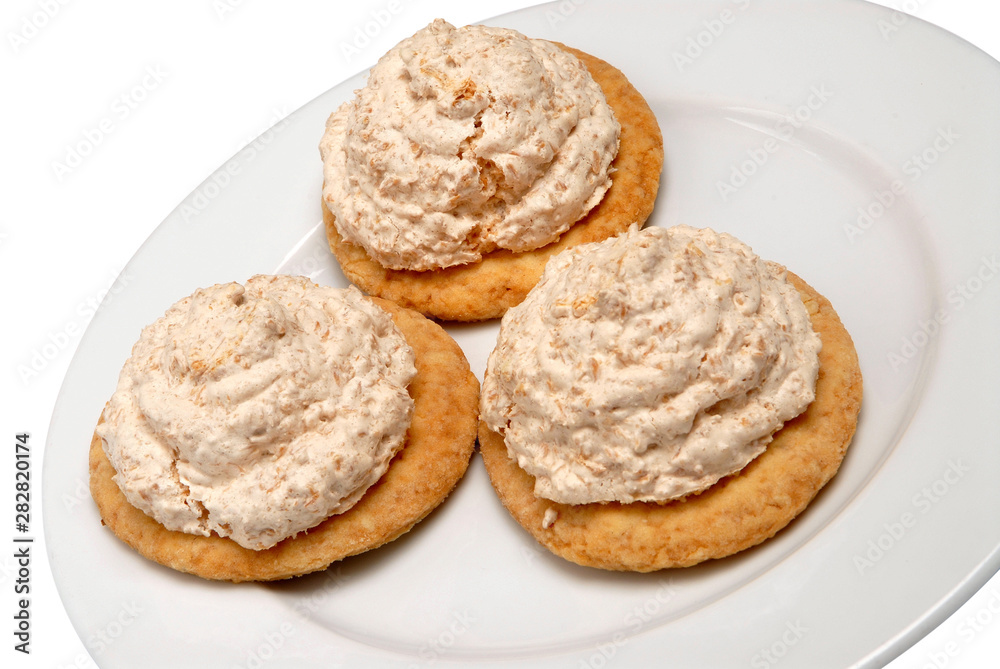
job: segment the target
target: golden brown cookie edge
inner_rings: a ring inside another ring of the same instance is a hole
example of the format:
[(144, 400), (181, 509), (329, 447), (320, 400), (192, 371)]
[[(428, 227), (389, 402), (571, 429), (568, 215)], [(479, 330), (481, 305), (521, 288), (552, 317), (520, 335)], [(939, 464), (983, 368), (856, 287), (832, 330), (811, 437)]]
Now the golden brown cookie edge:
[[(862, 399), (862, 378), (854, 344), (829, 301), (791, 272), (788, 277), (801, 295), (823, 344), (816, 398), (806, 411), (779, 430), (765, 452), (738, 473), (726, 478), (700, 494), (664, 504), (646, 503), (565, 505), (534, 496), (534, 480), (509, 457), (502, 437), (480, 422), (479, 434), (480, 450), (491, 481), (504, 506), (521, 526), (553, 553), (578, 564), (610, 570), (645, 572), (674, 567), (684, 567), (734, 554), (769, 539), (799, 515), (838, 470), (855, 432)], [(541, 526), (548, 508), (558, 515), (548, 530)]]
[(323, 201), (321, 207), (329, 245), (347, 279), (363, 290), (434, 318), (451, 321), (477, 321), (499, 318), (510, 307), (520, 303), (538, 280), (548, 259), (560, 251), (584, 243), (602, 240), (621, 233), (634, 223), (642, 225), (653, 210), (663, 164), (662, 136), (656, 117), (643, 97), (620, 71), (606, 62), (579, 50), (555, 43), (582, 60), (604, 92), (621, 125), (620, 149), (613, 163), (612, 183), (601, 202), (556, 241), (542, 248), (520, 253), (499, 250), (486, 254), (479, 263), (424, 272), (388, 269), (371, 259), (362, 247), (345, 241), (336, 229), (335, 218)]
[(465, 473), (475, 445), (479, 384), (459, 346), (441, 327), (417, 313), (376, 298), (372, 300), (389, 312), (414, 351), (417, 374), (409, 389), (416, 405), (404, 448), (394, 458), (388, 470), (351, 509), (264, 551), (253, 551), (231, 540), (213, 535), (206, 537), (169, 530), (129, 503), (112, 478), (115, 472), (104, 452), (101, 438), (94, 434), (89, 455), (90, 487), (103, 522), (122, 540), (146, 558), (170, 568), (212, 580), (251, 581), (283, 579), (326, 568), (332, 562), (376, 548), (404, 534), (444, 501)]

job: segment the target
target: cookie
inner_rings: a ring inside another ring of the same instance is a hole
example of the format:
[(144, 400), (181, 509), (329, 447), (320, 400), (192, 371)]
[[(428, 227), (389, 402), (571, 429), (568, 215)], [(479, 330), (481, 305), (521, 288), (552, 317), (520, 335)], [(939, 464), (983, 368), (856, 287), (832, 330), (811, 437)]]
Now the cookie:
[(103, 521), (119, 538), (147, 558), (174, 569), (209, 579), (235, 581), (279, 580), (326, 568), (330, 563), (377, 547), (403, 535), (444, 500), (465, 473), (475, 444), (479, 386), (462, 351), (454, 340), (439, 326), (420, 315), (383, 300), (373, 300), (389, 312), (414, 352), (417, 373), (408, 390), (416, 405), (404, 448), (396, 455), (386, 473), (352, 508), (266, 550), (254, 551), (221, 536), (201, 536), (168, 530), (128, 502), (112, 478), (115, 473), (103, 450), (101, 440), (95, 433), (90, 450), (90, 488)]
[(728, 556), (758, 544), (775, 535), (805, 509), (818, 492), (837, 472), (855, 432), (862, 399), (862, 380), (857, 355), (851, 338), (828, 300), (789, 271), (788, 277), (802, 297), (814, 328), (823, 341), (815, 399), (805, 411), (778, 431), (765, 451), (742, 470), (698, 494), (661, 504), (645, 502), (567, 505), (534, 496), (534, 480), (509, 457), (502, 436), (480, 423), (479, 434), (480, 450), (491, 481), (506, 509), (533, 537), (552, 552), (577, 564), (611, 570), (646, 572), (666, 568), (691, 566), (707, 560)]
[(321, 203), (329, 245), (346, 277), (364, 291), (438, 319), (454, 321), (477, 321), (498, 318), (510, 307), (520, 303), (539, 278), (549, 257), (571, 246), (605, 239), (624, 231), (633, 223), (642, 224), (651, 213), (658, 189), (663, 160), (662, 137), (655, 116), (642, 96), (619, 70), (600, 59), (564, 45), (559, 45), (582, 60), (603, 91), (621, 126), (620, 147), (613, 164), (612, 184), (600, 203), (555, 242), (531, 251), (516, 253), (501, 249), (486, 254), (480, 262), (430, 271), (390, 270), (373, 261), (361, 246), (344, 241), (337, 231), (333, 214)]

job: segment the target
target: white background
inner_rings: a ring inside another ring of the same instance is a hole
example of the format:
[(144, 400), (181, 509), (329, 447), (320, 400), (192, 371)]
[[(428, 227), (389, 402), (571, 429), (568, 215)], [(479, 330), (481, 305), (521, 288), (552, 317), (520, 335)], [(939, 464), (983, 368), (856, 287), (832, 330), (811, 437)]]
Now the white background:
[[(16, 573), (12, 547), (0, 549), (0, 655), (3, 667), (95, 667), (64, 613), (43, 553), (40, 475), (48, 426), (59, 388), (81, 335), (100, 300), (128, 283), (127, 275), (115, 281), (127, 261), (166, 215), (214, 170), (263, 131), (317, 95), (368, 66), (394, 44), (440, 15), (459, 26), (537, 3), (530, 0), (502, 0), (477, 3), (454, 0), (301, 0), (281, 3), (258, 0), (203, 0), (181, 3), (141, 3), (133, 1), (5, 0), (0, 11), (0, 97), (0, 264), (4, 294), (0, 371), (3, 375), (0, 438), (12, 442), (16, 433), (30, 432), (34, 478), (31, 534), (36, 537), (31, 579), (32, 652), (29, 657), (13, 651), (14, 582)], [(1000, 575), (941, 626), (891, 664), (894, 669), (993, 667), (1000, 653)], [(879, 0), (878, 4), (900, 9), (944, 28), (1000, 59), (1000, 12), (992, 0)], [(3, 528), (13, 528), (13, 445), (0, 458)], [(959, 635), (959, 626), (975, 616), (992, 621), (971, 640)], [(362, 36), (362, 27), (378, 19), (374, 37)], [(9, 547), (14, 530), (0, 529), (0, 542)]]

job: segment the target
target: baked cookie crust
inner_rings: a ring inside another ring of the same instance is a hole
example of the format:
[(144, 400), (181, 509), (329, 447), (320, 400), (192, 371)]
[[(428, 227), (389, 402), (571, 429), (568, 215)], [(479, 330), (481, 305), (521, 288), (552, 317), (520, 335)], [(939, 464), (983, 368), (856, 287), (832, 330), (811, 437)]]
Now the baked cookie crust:
[(239, 582), (283, 579), (323, 569), (334, 561), (372, 549), (403, 535), (447, 498), (465, 472), (475, 445), (479, 384), (459, 346), (441, 327), (417, 313), (376, 297), (374, 301), (389, 313), (414, 351), (417, 374), (408, 389), (416, 405), (404, 448), (394, 457), (388, 470), (352, 508), (266, 550), (254, 551), (217, 535), (205, 537), (169, 530), (128, 502), (112, 478), (115, 473), (95, 433), (90, 447), (90, 489), (104, 523), (122, 540), (145, 557), (173, 569), (209, 579)]
[(532, 251), (516, 253), (501, 249), (484, 255), (480, 262), (430, 271), (390, 270), (372, 260), (362, 247), (345, 241), (336, 230), (335, 218), (323, 202), (322, 209), (329, 245), (346, 277), (365, 292), (387, 299), (437, 319), (453, 321), (477, 321), (498, 318), (509, 308), (521, 302), (538, 280), (549, 257), (571, 246), (602, 240), (620, 233), (634, 223), (642, 225), (651, 213), (658, 190), (663, 161), (662, 136), (655, 116), (645, 100), (620, 71), (604, 61), (581, 51), (559, 44), (564, 49), (581, 59), (602, 89), (621, 126), (619, 151), (612, 164), (612, 184), (599, 204), (553, 243)]
[[(784, 425), (764, 452), (737, 474), (731, 475), (701, 493), (661, 504), (644, 502), (570, 505), (557, 503), (534, 496), (534, 480), (509, 457), (502, 436), (480, 422), (479, 434), (480, 450), (490, 478), (505, 508), (533, 537), (553, 553), (581, 565), (610, 570), (647, 572), (666, 568), (691, 566), (706, 560), (728, 556), (767, 540), (798, 516), (839, 469), (855, 431), (862, 400), (862, 377), (854, 344), (829, 301), (789, 271), (789, 279), (798, 290), (823, 343), (815, 399), (804, 413)], [(547, 512), (556, 518), (547, 528), (543, 527)]]

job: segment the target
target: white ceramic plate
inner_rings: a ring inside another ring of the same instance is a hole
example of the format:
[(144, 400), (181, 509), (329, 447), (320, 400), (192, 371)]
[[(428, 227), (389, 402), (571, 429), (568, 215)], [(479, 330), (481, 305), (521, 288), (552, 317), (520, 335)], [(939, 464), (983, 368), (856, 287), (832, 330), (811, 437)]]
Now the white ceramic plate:
[[(412, 532), (386, 547), (292, 582), (261, 585), (214, 584), (142, 560), (101, 526), (94, 506), (54, 492), (45, 497), (46, 535), (53, 572), (75, 629), (106, 667), (423, 666), (442, 661), (495, 660), (497, 666), (776, 666), (881, 666), (939, 623), (990, 577), (1000, 565), (1000, 452), (991, 418), (999, 403), (1000, 358), (992, 352), (1000, 329), (1000, 188), (1000, 68), (995, 61), (939, 29), (862, 2), (734, 1), (612, 4), (592, 1), (552, 4), (511, 14), (490, 22), (580, 47), (617, 65), (647, 97), (663, 128), (666, 163), (653, 223), (709, 226), (734, 233), (766, 258), (782, 262), (830, 298), (856, 340), (865, 376), (865, 400), (858, 432), (840, 473), (799, 519), (763, 546), (696, 568), (645, 575), (609, 573), (577, 567), (543, 551), (508, 516), (493, 494), (477, 455), (453, 497)], [(55, 409), (44, 466), (46, 491), (86, 490), (86, 449), (95, 422), (141, 327), (194, 288), (266, 272), (300, 273), (330, 285), (346, 285), (326, 247), (320, 222), (318, 141), (327, 114), (364, 82), (358, 75), (305, 106), (221, 167), (166, 219), (128, 265), (129, 285), (95, 316), (69, 370)], [(495, 324), (449, 327), (480, 376), (497, 331)]]

